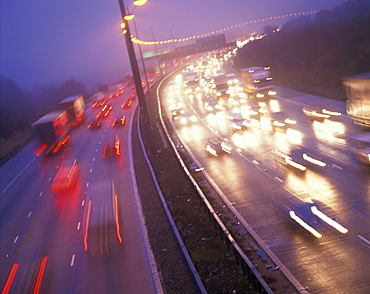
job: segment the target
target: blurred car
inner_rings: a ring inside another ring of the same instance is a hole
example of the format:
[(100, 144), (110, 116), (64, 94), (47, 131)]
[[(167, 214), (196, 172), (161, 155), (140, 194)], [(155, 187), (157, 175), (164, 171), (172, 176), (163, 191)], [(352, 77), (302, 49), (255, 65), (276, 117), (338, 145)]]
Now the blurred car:
[(90, 123), (88, 124), (88, 128), (92, 129), (96, 129), (101, 127), (101, 121), (102, 123), (101, 119), (97, 119), (90, 121)]
[(230, 154), (232, 150), (232, 147), (226, 142), (222, 140), (218, 139), (210, 139), (212, 140), (208, 140), (208, 142), (202, 146), (203, 149), (211, 155), (216, 157), (225, 154)]
[(243, 105), (247, 103), (247, 100), (237, 95), (234, 96), (229, 98), (228, 101), (234, 106), (238, 106)]
[(116, 138), (115, 140), (105, 142), (102, 155), (104, 158), (118, 156), (121, 154), (120, 139)]
[(253, 103), (248, 106), (248, 113), (250, 118), (253, 119), (258, 119), (267, 112), (266, 106), (264, 105), (262, 106), (258, 103)]
[(65, 160), (60, 166), (57, 173), (54, 178), (52, 185), (52, 191), (55, 192), (66, 190), (74, 187), (78, 177), (79, 171), (79, 166), (76, 159), (72, 160)]
[(196, 115), (195, 117), (194, 113), (190, 112), (186, 112), (184, 113), (180, 116), (179, 120), (182, 125), (186, 125), (195, 123), (197, 120)]
[(206, 101), (204, 104), (204, 108), (209, 112), (215, 112), (223, 110), (225, 110), (225, 108), (216, 101)]
[(180, 118), (185, 112), (183, 108), (181, 107), (177, 108), (171, 110), (172, 119)]
[(297, 121), (288, 116), (285, 112), (281, 111), (277, 112), (274, 112), (270, 114), (270, 118), (272, 127), (274, 130), (279, 129), (286, 129), (295, 126), (297, 123)]
[(113, 119), (112, 126), (121, 126), (125, 125), (126, 117), (127, 116), (124, 116), (120, 117), (116, 117)]
[(318, 238), (323, 237), (322, 232), (325, 232), (329, 229), (334, 229), (343, 234), (347, 234), (348, 230), (323, 212), (323, 211), (317, 203), (311, 199), (305, 200), (301, 197), (296, 196), (285, 190), (273, 196), (272, 206), (275, 211), (294, 225), (298, 227), (303, 228), (313, 235)]
[(242, 131), (244, 131), (251, 127), (252, 125), (249, 120), (242, 118), (244, 119), (235, 119), (230, 121), (228, 125), (229, 129), (235, 132)]
[(300, 148), (294, 148), (288, 152), (277, 149), (274, 150), (275, 159), (284, 164), (294, 168), (300, 171), (306, 171), (310, 167), (325, 167), (327, 164), (321, 159), (317, 156), (310, 153)]
[(333, 119), (337, 118), (341, 116), (341, 113), (337, 111), (334, 111), (326, 109), (325, 107), (313, 106), (312, 106), (307, 105), (302, 108), (302, 110), (306, 118), (309, 119), (316, 120)]

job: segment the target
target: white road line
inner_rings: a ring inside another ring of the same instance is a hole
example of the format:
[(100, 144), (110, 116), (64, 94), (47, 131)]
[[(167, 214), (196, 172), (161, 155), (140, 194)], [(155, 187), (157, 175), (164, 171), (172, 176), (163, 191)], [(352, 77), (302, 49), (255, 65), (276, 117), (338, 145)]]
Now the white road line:
[(81, 222), (78, 222), (77, 226), (77, 230), (80, 230)]
[(92, 173), (92, 169), (90, 169), (90, 173)]
[(96, 153), (98, 150), (98, 148), (96, 148)]
[(2, 195), (15, 181), (28, 167), (37, 157), (34, 157), (19, 173), (17, 175), (2, 191), (0, 195)]
[(51, 176), (48, 180), (50, 182), (52, 178)]
[(83, 200), (81, 206), (84, 206), (85, 202), (85, 200)]
[(252, 162), (257, 165), (259, 165), (259, 162), (257, 160), (253, 160)]
[(43, 194), (43, 192), (40, 192), (39, 196), (40, 198)]
[(28, 219), (32, 214), (32, 211), (30, 211), (28, 215)]
[(94, 157), (93, 160), (93, 162), (97, 159)]
[(89, 182), (87, 182), (85, 187), (88, 188), (89, 184)]
[(20, 236), (16, 236), (16, 237), (13, 242), (14, 245), (17, 241), (19, 237)]
[(370, 246), (370, 241), (366, 239), (360, 235), (356, 236), (363, 241), (366, 245)]
[(343, 168), (335, 164), (331, 165), (334, 167), (342, 170)]
[(70, 267), (71, 265), (71, 268), (74, 264), (75, 258), (75, 254), (73, 254), (71, 261)]
[(276, 180), (282, 183), (284, 181), (278, 177), (275, 177)]

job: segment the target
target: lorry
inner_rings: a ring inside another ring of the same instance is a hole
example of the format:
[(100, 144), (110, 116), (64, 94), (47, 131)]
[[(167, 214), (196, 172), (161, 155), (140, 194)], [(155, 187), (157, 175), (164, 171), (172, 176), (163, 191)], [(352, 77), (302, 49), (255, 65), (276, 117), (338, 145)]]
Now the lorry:
[(220, 74), (222, 75), (213, 76), (213, 79), (215, 87), (214, 89), (218, 98), (226, 96), (229, 88), (228, 81), (229, 81), (229, 77), (225, 74)]
[(347, 114), (350, 119), (356, 125), (368, 128), (370, 127), (370, 72), (351, 76), (344, 77), (341, 79), (344, 89), (346, 93), (347, 100), (346, 107)]
[(61, 109), (66, 111), (67, 114), (70, 127), (72, 127), (76, 126), (82, 122), (85, 118), (85, 104), (84, 100), (83, 95), (78, 95), (76, 96), (71, 96), (66, 98), (60, 102), (59, 101), (59, 105)]
[(275, 89), (272, 83), (272, 78), (270, 72), (270, 67), (265, 67), (255, 66), (253, 67), (243, 68), (239, 70), (244, 91), (246, 92), (250, 99), (264, 99), (271, 98), (276, 95)]
[(69, 139), (69, 125), (67, 113), (65, 110), (59, 110), (57, 111), (49, 112), (32, 124), (32, 125), (36, 130), (40, 142), (40, 146), (35, 152), (36, 155), (53, 153), (58, 153), (67, 143)]

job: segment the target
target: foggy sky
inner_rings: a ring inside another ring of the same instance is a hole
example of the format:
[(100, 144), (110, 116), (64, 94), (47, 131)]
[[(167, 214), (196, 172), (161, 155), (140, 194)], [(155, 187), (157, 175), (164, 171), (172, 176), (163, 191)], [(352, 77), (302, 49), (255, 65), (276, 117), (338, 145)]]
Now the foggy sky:
[[(39, 0), (34, 1), (18, 0), (0, 0), (0, 74), (14, 81), (23, 88), (31, 88), (35, 86), (61, 82), (70, 78), (75, 78), (93, 89), (97, 83), (113, 83), (130, 70), (125, 42), (120, 27), (121, 17), (118, 0), (65, 0), (61, 1)], [(316, 10), (330, 9), (344, 2), (343, 0), (229, 0), (149, 0), (144, 6), (137, 7), (134, 12), (139, 39), (147, 41), (158, 40), (165, 40), (175, 38), (182, 38), (205, 33), (253, 20), (292, 13)], [(238, 30), (231, 30), (226, 33), (227, 41), (250, 31), (257, 31), (269, 24), (279, 24), (283, 22), (271, 21), (252, 26), (245, 26)], [(129, 12), (134, 9), (131, 1), (124, 0)], [(152, 47), (145, 46), (142, 51), (152, 51)], [(137, 37), (132, 23), (130, 32)], [(177, 47), (187, 43), (177, 43)]]

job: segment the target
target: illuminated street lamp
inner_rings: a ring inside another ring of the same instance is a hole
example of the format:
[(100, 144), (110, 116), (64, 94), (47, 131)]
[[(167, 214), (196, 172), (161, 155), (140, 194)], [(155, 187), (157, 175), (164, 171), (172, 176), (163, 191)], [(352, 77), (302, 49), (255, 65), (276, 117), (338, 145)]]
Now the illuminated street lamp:
[[(150, 121), (144, 94), (142, 86), (140, 74), (138, 65), (131, 36), (128, 20), (135, 16), (131, 14), (127, 14), (124, 5), (123, 0), (118, 0), (122, 16), (122, 22), (121, 27), (124, 34), (128, 53), (131, 67), (137, 95), (141, 112), (143, 116), (144, 120), (144, 124), (148, 133), (150, 139)], [(139, 2), (140, 5), (143, 5), (146, 1), (142, 0), (133, 2)]]

